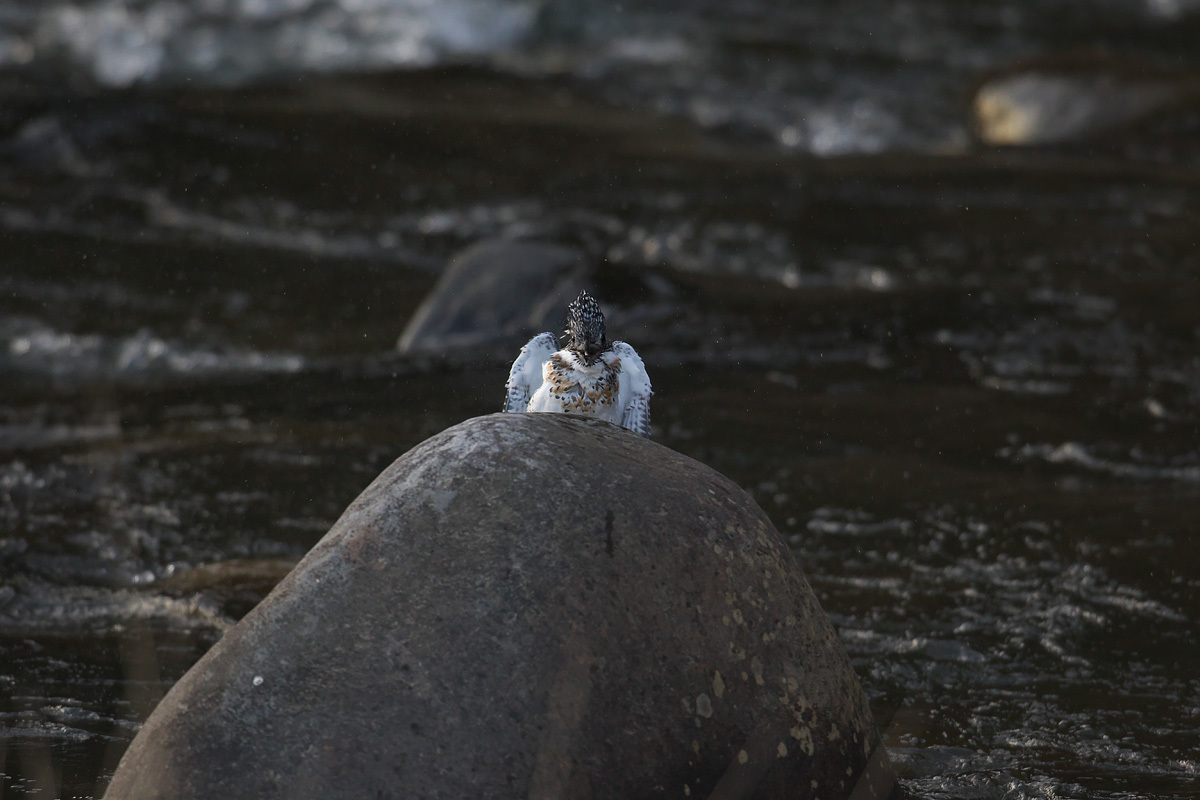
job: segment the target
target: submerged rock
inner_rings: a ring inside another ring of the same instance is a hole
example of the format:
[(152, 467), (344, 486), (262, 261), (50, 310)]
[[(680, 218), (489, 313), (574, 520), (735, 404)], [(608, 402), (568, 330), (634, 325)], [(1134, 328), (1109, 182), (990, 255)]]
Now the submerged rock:
[(384, 471), (282, 583), (178, 682), (125, 753), (107, 798), (596, 798), (882, 798), (895, 782), (859, 682), (825, 614), (771, 523), (749, 497), (729, 480), (693, 460), (602, 421), (559, 414), (499, 414), (467, 421), (423, 442)]
[(562, 329), (565, 306), (585, 287), (588, 271), (582, 254), (572, 248), (537, 242), (498, 240), (476, 244), (461, 253), (452, 260), (433, 291), (424, 300), (400, 337), (396, 348), (403, 353), (437, 352), (491, 343), (505, 339), (522, 340), (542, 331)]
[(1179, 75), (1133, 71), (1106, 63), (1055, 65), (1051, 63), (997, 75), (984, 82), (976, 92), (973, 102), (974, 126), (981, 141), (994, 145), (1044, 145), (1080, 140), (1137, 122), (1156, 112), (1194, 100), (1200, 93), (1200, 85), (1195, 78)]

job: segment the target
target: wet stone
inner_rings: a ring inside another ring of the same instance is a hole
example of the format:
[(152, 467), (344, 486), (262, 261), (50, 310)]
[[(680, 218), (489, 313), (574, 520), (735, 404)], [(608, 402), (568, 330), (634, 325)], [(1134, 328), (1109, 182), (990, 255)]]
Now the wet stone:
[(397, 350), (406, 353), (426, 353), (483, 345), (506, 340), (523, 340), (545, 330), (560, 330), (566, 305), (586, 286), (587, 269), (580, 251), (558, 245), (528, 241), (491, 240), (474, 245), (453, 258), (432, 292), (424, 300), (398, 341)]
[(981, 141), (995, 145), (1043, 145), (1082, 140), (1138, 121), (1167, 108), (1195, 101), (1200, 95), (1200, 79), (1186, 74), (1168, 74), (1124, 73), (1113, 64), (1100, 63), (1047, 65), (1039, 69), (1014, 69), (1000, 73), (983, 82), (973, 100), (973, 124)]
[[(894, 782), (863, 692), (826, 616), (776, 531), (751, 499), (727, 479), (696, 461), (604, 422), (564, 415), (496, 415), (468, 420), (416, 446), (379, 475), (289, 576), (181, 679), (152, 714), (121, 762), (106, 797), (116, 800), (139, 798), (652, 798), (674, 785), (693, 797), (832, 798), (886, 796)], [(736, 606), (742, 622), (725, 624)]]

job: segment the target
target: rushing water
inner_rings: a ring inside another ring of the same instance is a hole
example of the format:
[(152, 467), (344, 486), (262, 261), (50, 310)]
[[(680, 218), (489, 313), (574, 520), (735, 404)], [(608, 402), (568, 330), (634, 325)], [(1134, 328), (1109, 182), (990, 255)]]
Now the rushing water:
[(791, 544), (849, 649), (906, 788), (913, 797), (1200, 797), (1200, 514), (1200, 113), (1186, 102), (1128, 130), (1038, 149), (987, 149), (971, 142), (966, 104), (974, 81), (1014, 59), (1101, 47), (1107, 60), (1149, 59), (1181, 86), (1200, 69), (1200, 18), (1189, 0), (1000, 3), (696, 4), (683, 14), (643, 1), (614, 12), (577, 3), (278, 0), (22, 2), (0, 8), (0, 675), (0, 793), (5, 797), (95, 797), (160, 695), (313, 544), (372, 477), (413, 444), (465, 418), (497, 410), (510, 349), (406, 358), (392, 346), (450, 255), (483, 237), (532, 238), (577, 246), (595, 264), (613, 329), (643, 353), (655, 383), (654, 438), (725, 472), (753, 493)]

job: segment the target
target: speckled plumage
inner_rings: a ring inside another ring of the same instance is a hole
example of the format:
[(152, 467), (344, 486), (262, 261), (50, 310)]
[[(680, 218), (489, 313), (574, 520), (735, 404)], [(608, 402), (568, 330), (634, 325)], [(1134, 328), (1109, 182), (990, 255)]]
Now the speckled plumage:
[(650, 434), (649, 397), (653, 392), (644, 364), (633, 348), (625, 342), (607, 342), (603, 313), (593, 298), (585, 292), (569, 305), (566, 328), (567, 345), (560, 350), (554, 335), (548, 332), (540, 334), (524, 346), (512, 366), (506, 388), (505, 412), (566, 412), (586, 414), (615, 423), (646, 437)]

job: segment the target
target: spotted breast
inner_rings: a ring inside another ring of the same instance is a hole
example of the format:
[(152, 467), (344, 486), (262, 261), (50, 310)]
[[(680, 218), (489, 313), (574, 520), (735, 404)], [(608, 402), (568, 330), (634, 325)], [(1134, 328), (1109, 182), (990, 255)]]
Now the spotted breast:
[(607, 339), (603, 315), (594, 299), (582, 292), (580, 297), (568, 307), (567, 345), (560, 350), (554, 335), (548, 332), (536, 336), (526, 344), (512, 366), (506, 388), (505, 411), (514, 413), (537, 412), (565, 412), (587, 414), (622, 426), (642, 436), (650, 435), (649, 399), (653, 392), (642, 360), (629, 344)]

